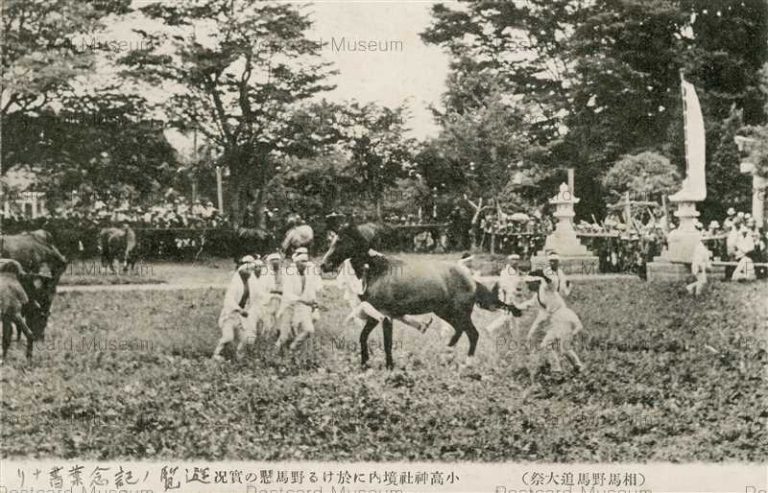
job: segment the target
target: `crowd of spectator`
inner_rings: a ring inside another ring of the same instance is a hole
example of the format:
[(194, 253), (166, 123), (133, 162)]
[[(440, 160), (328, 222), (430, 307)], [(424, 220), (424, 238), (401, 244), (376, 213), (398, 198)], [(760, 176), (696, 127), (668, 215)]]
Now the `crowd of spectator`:
[[(136, 228), (157, 228), (161, 229), (176, 228), (216, 228), (225, 224), (225, 219), (211, 201), (190, 200), (170, 188), (161, 201), (151, 205), (132, 204), (128, 199), (109, 194), (88, 199), (76, 198), (49, 211), (43, 211), (40, 216), (44, 219), (55, 220), (59, 222), (68, 222), (86, 227), (102, 227), (127, 223)], [(5, 221), (14, 222), (24, 220), (11, 210), (2, 216)]]
[[(731, 263), (726, 268), (726, 275), (729, 279), (735, 267), (732, 263), (742, 263), (746, 262), (762, 264), (768, 262), (768, 252), (766, 247), (768, 243), (768, 234), (765, 230), (750, 213), (738, 212), (733, 208), (729, 208), (723, 221), (711, 221), (705, 229), (701, 223), (697, 225), (702, 230), (706, 245), (713, 254), (714, 259)], [(746, 278), (766, 276), (766, 269), (762, 266), (747, 267)]]

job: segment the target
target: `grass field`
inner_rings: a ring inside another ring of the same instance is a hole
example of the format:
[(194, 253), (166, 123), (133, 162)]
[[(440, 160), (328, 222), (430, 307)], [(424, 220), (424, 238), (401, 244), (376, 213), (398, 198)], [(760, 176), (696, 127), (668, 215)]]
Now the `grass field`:
[[(75, 259), (70, 262), (59, 284), (66, 286), (96, 285), (152, 284), (163, 283), (206, 285), (224, 285), (230, 280), (234, 264), (231, 258), (208, 258), (193, 262), (139, 261), (132, 270), (126, 273), (113, 274), (109, 269), (102, 266), (99, 259)], [(498, 275), (504, 264), (505, 256), (482, 253), (475, 256), (477, 260), (472, 264), (472, 268), (482, 275)], [(433, 259), (454, 261), (460, 258), (460, 253), (453, 252), (444, 254), (430, 254), (400, 253), (398, 257), (406, 259), (415, 259), (427, 257)], [(321, 251), (314, 260), (319, 263)]]
[[(627, 280), (577, 283), (571, 305), (584, 321), (585, 334), (579, 341), (579, 352), (588, 367), (587, 373), (558, 384), (545, 382), (528, 388), (528, 351), (519, 342), (533, 314), (527, 315), (517, 333), (509, 330), (493, 339), (481, 334), (476, 367), (460, 370), (468, 345), (464, 336), (454, 352), (445, 348), (450, 330), (436, 328), (424, 335), (396, 323), (394, 349), (396, 372), (384, 371), (380, 329), (371, 336), (373, 371), (359, 371), (358, 328), (339, 326), (346, 312), (338, 291), (329, 287), (322, 295), (323, 314), (314, 338), (305, 349), (291, 356), (275, 356), (270, 341), (263, 341), (241, 362), (215, 363), (209, 358), (219, 334), (216, 324), (222, 291), (214, 289), (176, 291), (70, 292), (57, 295), (46, 340), (36, 347), (34, 363), (25, 364), (22, 348), (14, 343), (2, 372), (2, 456), (104, 459), (200, 458), (209, 459), (617, 461), (764, 461), (768, 459), (766, 353), (768, 319), (764, 306), (767, 284), (715, 283), (703, 299), (693, 300), (680, 294), (681, 288)], [(476, 309), (475, 320), (484, 327), (493, 316)]]

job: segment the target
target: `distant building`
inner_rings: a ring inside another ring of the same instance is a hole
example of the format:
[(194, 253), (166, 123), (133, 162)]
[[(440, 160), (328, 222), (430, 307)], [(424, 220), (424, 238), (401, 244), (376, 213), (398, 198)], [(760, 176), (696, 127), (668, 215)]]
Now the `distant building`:
[(4, 217), (28, 218), (32, 219), (48, 214), (45, 194), (40, 188), (35, 170), (29, 168), (11, 169), (0, 178), (0, 185), (2, 189), (2, 209)]

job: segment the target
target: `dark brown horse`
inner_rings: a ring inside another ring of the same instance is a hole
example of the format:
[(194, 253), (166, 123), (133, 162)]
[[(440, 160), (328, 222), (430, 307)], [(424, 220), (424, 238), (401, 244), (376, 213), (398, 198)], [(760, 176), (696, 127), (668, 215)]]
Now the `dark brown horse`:
[(104, 267), (109, 267), (113, 273), (117, 273), (114, 264), (115, 259), (122, 264), (122, 271), (126, 272), (134, 267), (136, 260), (136, 249), (137, 243), (135, 233), (127, 224), (120, 228), (104, 228), (99, 233), (99, 247), (101, 255), (101, 262)]
[[(321, 263), (321, 267), (326, 273), (335, 269), (348, 257), (356, 274), (363, 279), (366, 288), (362, 298), (386, 316), (383, 322), (384, 343), (387, 369), (393, 369), (392, 348), (392, 319), (410, 315), (433, 313), (452, 325), (455, 331), (449, 342), (449, 347), (455, 346), (463, 333), (467, 334), (470, 344), (468, 358), (474, 357), (479, 335), (471, 319), (471, 315), (475, 304), (485, 309), (493, 310), (501, 308), (509, 309), (516, 317), (522, 314), (515, 306), (503, 304), (495, 293), (473, 279), (468, 269), (455, 263), (423, 259), (406, 261), (370, 252), (370, 235), (366, 234), (368, 229), (349, 224), (339, 229)], [(366, 368), (369, 359), (367, 341), (370, 334), (379, 322), (370, 318), (363, 327), (360, 337), (362, 364)]]
[[(38, 234), (21, 234), (17, 235), (0, 235), (0, 257), (17, 261), (25, 272), (35, 279), (35, 289), (26, 291), (31, 303), (25, 306), (25, 319), (35, 333), (40, 334), (40, 339), (44, 339), (44, 332), (58, 283), (67, 266), (67, 260), (54, 245), (41, 241), (42, 235)], [(38, 308), (26, 313), (34, 305)], [(51, 275), (44, 275), (46, 269)]]
[(19, 334), (24, 333), (27, 339), (26, 358), (31, 361), (32, 355), (33, 341), (43, 339), (45, 326), (42, 319), (48, 316), (42, 313), (41, 299), (40, 292), (48, 289), (48, 285), (52, 280), (51, 276), (29, 273), (25, 272), (20, 263), (12, 259), (0, 259), (0, 318), (3, 326), (2, 341), (2, 360), (5, 360), (11, 342), (13, 326), (17, 327)]

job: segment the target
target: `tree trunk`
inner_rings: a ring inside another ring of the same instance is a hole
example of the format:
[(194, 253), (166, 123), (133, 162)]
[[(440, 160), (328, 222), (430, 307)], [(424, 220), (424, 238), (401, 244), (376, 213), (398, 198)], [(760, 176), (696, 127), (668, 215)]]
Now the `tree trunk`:
[(267, 230), (266, 218), (266, 186), (261, 186), (257, 191), (253, 209), (255, 212), (254, 223), (256, 227), (262, 230)]
[[(234, 228), (245, 227), (266, 229), (266, 215), (264, 209), (266, 197), (264, 170), (258, 165), (258, 161), (237, 150), (231, 153), (232, 158), (229, 159), (230, 179), (230, 215)], [(253, 212), (250, 216), (245, 215), (249, 209)]]
[(229, 214), (233, 227), (237, 229), (242, 226), (244, 217), (244, 210), (241, 203), (241, 195), (240, 190), (242, 183), (235, 178), (236, 174), (232, 172), (230, 176), (232, 178), (229, 183), (235, 185), (230, 187), (229, 200)]

